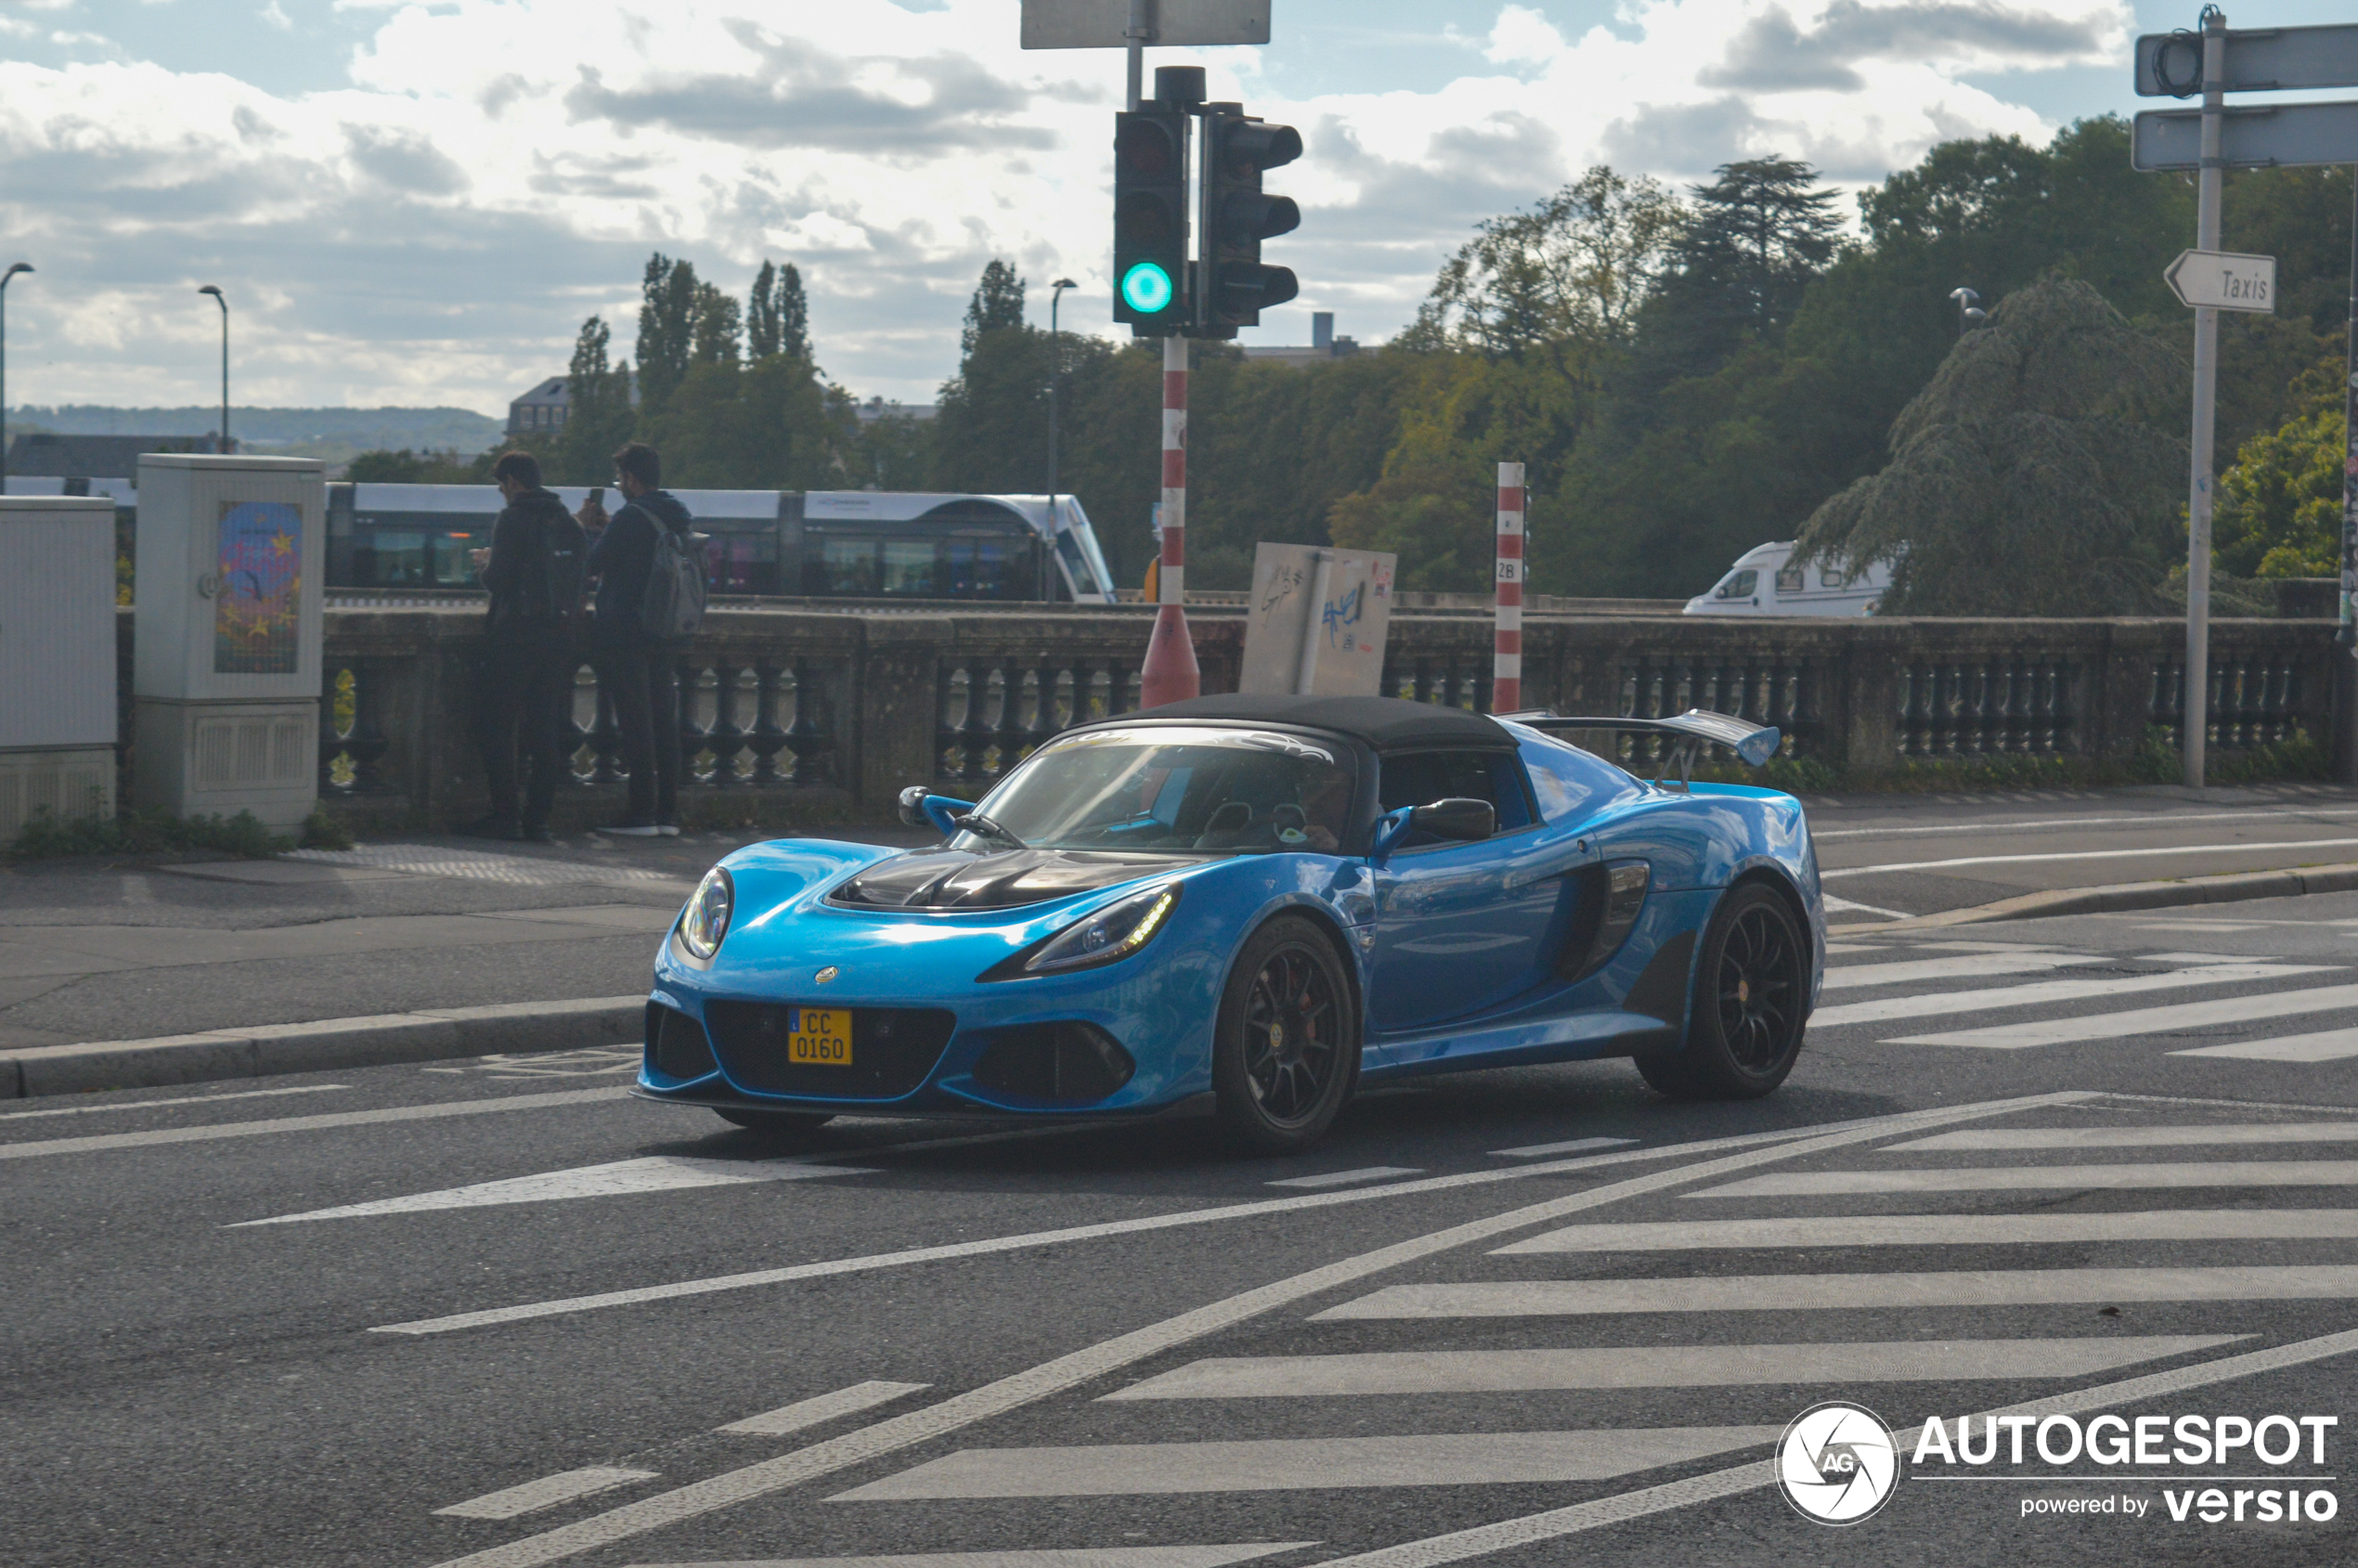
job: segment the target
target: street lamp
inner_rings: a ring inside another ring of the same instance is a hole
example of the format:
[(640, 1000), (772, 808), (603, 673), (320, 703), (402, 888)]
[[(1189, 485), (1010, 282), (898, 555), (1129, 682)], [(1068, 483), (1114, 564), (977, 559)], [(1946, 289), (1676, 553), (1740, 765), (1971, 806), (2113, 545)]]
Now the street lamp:
[(229, 419), (229, 308), (223, 292), (218, 286), (209, 285), (201, 286), (197, 292), (214, 297), (220, 308), (222, 324), (222, 402), (218, 450), (225, 454), (230, 451)]
[(1980, 295), (1969, 288), (1961, 287), (1952, 291), (1948, 297), (1958, 305), (1960, 312), (1960, 338), (1974, 329), (1988, 324), (1989, 313), (1976, 305)]
[(20, 262), (8, 266), (5, 274), (0, 274), (0, 495), (6, 494), (6, 441), (5, 430), (6, 399), (5, 393), (5, 304), (6, 285), (18, 274), (34, 272), (34, 267)]
[[(1052, 285), (1051, 312), (1051, 371), (1049, 392), (1048, 491), (1048, 550), (1054, 550), (1056, 528), (1056, 504), (1059, 483), (1059, 389), (1061, 364), (1058, 310), (1062, 292), (1078, 286), (1071, 279), (1057, 279)], [(1049, 597), (1045, 554), (1043, 551), (1041, 594), (1043, 601)]]

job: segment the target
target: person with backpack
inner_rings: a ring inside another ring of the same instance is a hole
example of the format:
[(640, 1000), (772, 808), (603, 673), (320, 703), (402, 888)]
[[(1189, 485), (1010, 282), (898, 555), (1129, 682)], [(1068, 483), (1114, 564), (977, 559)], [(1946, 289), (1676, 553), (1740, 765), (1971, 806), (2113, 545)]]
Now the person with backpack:
[[(551, 837), (549, 823), (564, 760), (560, 729), (573, 692), (587, 543), (583, 529), (557, 497), (543, 487), (538, 460), (528, 453), (511, 450), (494, 463), (493, 477), (506, 503), (493, 525), (491, 545), (473, 555), (490, 601), (474, 694), (474, 709), (489, 800), (489, 815), (459, 830), (470, 836), (547, 843)], [(519, 810), (518, 750), (530, 772)]]
[(683, 763), (676, 667), (677, 655), (699, 625), (706, 603), (705, 536), (693, 531), (689, 511), (660, 486), (660, 457), (653, 447), (634, 441), (615, 453), (615, 482), (627, 502), (598, 532), (587, 564), (598, 579), (591, 628), (592, 655), (602, 686), (613, 703), (628, 783), (628, 804), (623, 821), (602, 831), (628, 836), (676, 836), (679, 832), (678, 787)]

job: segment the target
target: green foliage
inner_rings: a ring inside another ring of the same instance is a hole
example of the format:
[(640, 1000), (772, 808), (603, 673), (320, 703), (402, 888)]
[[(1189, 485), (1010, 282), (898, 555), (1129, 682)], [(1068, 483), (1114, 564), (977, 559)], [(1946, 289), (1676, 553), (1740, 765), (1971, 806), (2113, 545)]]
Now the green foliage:
[(986, 266), (965, 314), (961, 341), (962, 360), (972, 356), (983, 333), (1025, 328), (1025, 286), (1023, 279), (1007, 263), (994, 259)]
[(642, 302), (639, 318), (636, 352), (642, 403), (650, 409), (661, 407), (684, 379), (694, 355), (696, 309), (702, 291), (692, 263), (669, 259), (658, 252), (651, 255), (642, 279)]
[(346, 827), (322, 805), (316, 805), (302, 825), (298, 838), (299, 848), (330, 850), (344, 850), (354, 848), (354, 839)]
[(628, 364), (614, 365), (609, 360), (611, 331), (601, 317), (593, 316), (583, 322), (568, 369), (569, 408), (565, 425), (559, 431), (543, 460), (546, 475), (551, 483), (591, 486), (611, 483), (611, 454), (632, 437), (636, 418), (631, 403), (631, 371)]
[(6, 850), (8, 860), (19, 862), (84, 856), (152, 855), (201, 852), (252, 859), (265, 858), (295, 846), (291, 838), (272, 835), (251, 812), (241, 811), (232, 817), (203, 816), (182, 819), (153, 809), (111, 818), (92, 817), (60, 820), (45, 809), (37, 809)]
[(808, 333), (808, 307), (798, 269), (790, 262), (782, 271), (765, 258), (753, 284), (745, 314), (746, 354), (756, 359), (780, 354), (805, 360), (811, 357)]
[(2155, 421), (2185, 372), (2172, 348), (2131, 328), (2088, 283), (2055, 279), (2014, 293), (1993, 312), (1989, 326), (1963, 338), (1891, 427), (1891, 465), (1825, 502), (1800, 531), (1801, 558), (1833, 561), (1858, 570), (1877, 560), (1895, 563), (1881, 614), (1962, 616), (2148, 614), (2181, 538), (2172, 520), (2184, 470), (2184, 446)]
[(742, 349), (742, 324), (740, 309), (735, 300), (707, 281), (697, 285), (693, 307), (691, 356), (693, 365), (734, 365), (740, 360)]
[(490, 466), (502, 447), (472, 457), (454, 452), (373, 451), (357, 454), (347, 466), (345, 477), (354, 483), (488, 484)]
[(2302, 375), (2295, 389), (2305, 394), (2299, 410), (2281, 428), (2246, 442), (2218, 485), (2213, 527), (2214, 559), (2219, 569), (2249, 577), (2338, 577), (2341, 545), (2346, 428), (2341, 361), (2338, 356)]
[(666, 483), (678, 487), (816, 489), (834, 488), (855, 440), (849, 398), (825, 383), (813, 365), (781, 354), (743, 364), (732, 358), (694, 363), (661, 408), (641, 411), (641, 434), (663, 452)]

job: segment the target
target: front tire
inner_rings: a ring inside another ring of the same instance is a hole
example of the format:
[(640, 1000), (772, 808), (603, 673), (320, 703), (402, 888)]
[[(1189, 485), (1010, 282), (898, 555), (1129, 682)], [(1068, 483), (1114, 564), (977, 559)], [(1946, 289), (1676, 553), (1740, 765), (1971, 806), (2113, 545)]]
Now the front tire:
[(1357, 1082), (1361, 1040), (1354, 994), (1342, 960), (1322, 927), (1304, 917), (1280, 915), (1258, 928), (1237, 955), (1216, 1017), (1212, 1068), (1218, 1116), (1230, 1138), (1250, 1150), (1265, 1154), (1295, 1154), (1312, 1147), (1329, 1128)]
[(725, 1121), (766, 1139), (787, 1139), (810, 1132), (834, 1119), (832, 1113), (714, 1108), (716, 1114)]
[(1802, 1043), (1807, 1006), (1808, 950), (1804, 934), (1785, 901), (1766, 887), (1754, 883), (1737, 887), (1722, 899), (1704, 935), (1695, 978), (1685, 1047), (1674, 1053), (1640, 1057), (1637, 1065), (1650, 1085), (1671, 1097), (1686, 1099), (1738, 1099), (1761, 1097), (1774, 1091), (1791, 1072)]

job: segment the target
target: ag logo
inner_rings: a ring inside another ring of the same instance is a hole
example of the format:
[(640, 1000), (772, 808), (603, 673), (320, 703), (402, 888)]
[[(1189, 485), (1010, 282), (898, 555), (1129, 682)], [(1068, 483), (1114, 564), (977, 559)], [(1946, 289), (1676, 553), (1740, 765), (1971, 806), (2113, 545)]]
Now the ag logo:
[(1776, 1459), (1780, 1485), (1788, 1502), (1807, 1519), (1832, 1525), (1850, 1525), (1872, 1516), (1886, 1503), (1898, 1481), (1899, 1462), (1896, 1441), (1883, 1419), (1862, 1406), (1842, 1402), (1826, 1402), (1806, 1410), (1787, 1427), (1780, 1441)]

